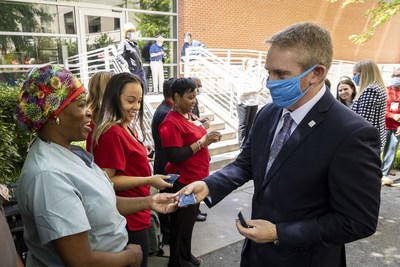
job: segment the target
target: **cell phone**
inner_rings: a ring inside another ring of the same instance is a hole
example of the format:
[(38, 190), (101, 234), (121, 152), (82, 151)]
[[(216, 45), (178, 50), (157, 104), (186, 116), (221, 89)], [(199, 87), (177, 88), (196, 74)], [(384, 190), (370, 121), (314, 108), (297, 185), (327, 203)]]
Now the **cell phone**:
[(240, 221), (242, 226), (246, 228), (249, 228), (249, 226), (246, 222), (246, 219), (245, 221), (243, 214), (242, 216), (241, 210), (238, 214), (238, 217)]
[(155, 151), (153, 150), (146, 156), (149, 158), (153, 158), (155, 153)]
[(165, 180), (167, 183), (171, 183), (172, 184), (178, 179), (180, 175), (178, 174), (168, 174), (169, 178)]

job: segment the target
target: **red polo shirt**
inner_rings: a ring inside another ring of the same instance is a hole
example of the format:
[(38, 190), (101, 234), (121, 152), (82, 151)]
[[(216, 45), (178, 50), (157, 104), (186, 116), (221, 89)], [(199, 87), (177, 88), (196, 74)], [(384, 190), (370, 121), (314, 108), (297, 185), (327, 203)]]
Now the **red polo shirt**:
[[(101, 168), (105, 168), (116, 169), (116, 175), (129, 176), (137, 176), (141, 179), (140, 177), (146, 177), (151, 176), (151, 169), (147, 157), (147, 152), (145, 146), (140, 142), (136, 140), (121, 126), (113, 126), (103, 133), (99, 139), (98, 145), (95, 146), (93, 151), (95, 163)], [(125, 216), (127, 220), (128, 230), (137, 231), (150, 227), (150, 210), (146, 210)], [(116, 196), (131, 197), (144, 197), (150, 195), (150, 186), (141, 186), (127, 190), (121, 191), (116, 191)]]
[[(195, 124), (184, 118), (178, 113), (172, 110), (167, 115), (161, 125), (159, 131), (163, 148), (176, 147), (180, 148), (189, 146), (202, 138), (207, 133), (201, 123)], [(195, 181), (203, 179), (209, 175), (209, 162), (210, 158), (208, 148), (204, 147), (199, 151), (193, 154), (191, 157), (184, 161), (176, 164), (168, 162), (165, 169), (169, 173), (179, 173), (180, 175), (178, 181), (184, 184), (188, 184)]]

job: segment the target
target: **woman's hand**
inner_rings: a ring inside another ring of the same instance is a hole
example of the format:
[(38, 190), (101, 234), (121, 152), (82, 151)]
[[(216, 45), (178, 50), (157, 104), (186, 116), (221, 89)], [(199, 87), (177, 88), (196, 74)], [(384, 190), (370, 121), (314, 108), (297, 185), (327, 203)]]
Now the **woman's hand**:
[(222, 136), (219, 132), (213, 131), (214, 132), (210, 132), (203, 136), (200, 140), (202, 142), (203, 146), (208, 146), (213, 143), (220, 141)]
[(128, 265), (128, 266), (133, 267), (139, 267), (141, 266), (141, 262), (143, 257), (143, 253), (140, 245), (134, 244), (129, 244), (125, 247), (125, 251), (130, 253), (131, 255), (130, 260), (131, 258), (131, 262)]
[(168, 187), (172, 187), (172, 184), (166, 182), (165, 180), (169, 178), (169, 176), (163, 175), (154, 175), (150, 177), (150, 185), (160, 190), (162, 190)]
[(151, 209), (157, 212), (165, 214), (168, 213), (174, 212), (178, 207), (178, 198), (176, 194), (168, 193), (157, 193), (159, 194), (152, 195), (150, 198), (150, 205)]

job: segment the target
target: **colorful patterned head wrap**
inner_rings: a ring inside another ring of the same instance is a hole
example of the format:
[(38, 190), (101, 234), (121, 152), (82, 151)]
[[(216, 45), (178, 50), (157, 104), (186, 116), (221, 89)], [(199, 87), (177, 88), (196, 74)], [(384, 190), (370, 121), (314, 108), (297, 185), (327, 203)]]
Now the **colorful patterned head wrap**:
[(34, 70), (33, 70), (27, 78), (22, 87), (19, 95), (15, 113), (16, 113), (16, 119), (19, 126), (22, 130), (33, 132), (37, 132), (48, 120), (53, 118), (61, 112), (67, 105), (73, 101), (80, 95), (85, 92), (85, 88), (79, 80), (73, 76), (71, 72), (58, 65), (47, 65)]

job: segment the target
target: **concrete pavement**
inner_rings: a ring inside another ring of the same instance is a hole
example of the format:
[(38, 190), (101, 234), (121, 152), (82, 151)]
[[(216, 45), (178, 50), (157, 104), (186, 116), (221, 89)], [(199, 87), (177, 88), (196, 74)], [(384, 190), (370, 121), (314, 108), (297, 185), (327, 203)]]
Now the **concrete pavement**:
[[(246, 218), (250, 218), (251, 206), (251, 199), (253, 192), (253, 184), (250, 182), (233, 192), (217, 205), (210, 210), (202, 203), (200, 209), (208, 214), (206, 222), (197, 222), (193, 233), (192, 246), (192, 253), (203, 260), (202, 266), (207, 267), (232, 267), (239, 266), (240, 260), (240, 254), (243, 238), (238, 233), (235, 226), (235, 220), (240, 209)], [(352, 267), (384, 267), (400, 267), (400, 173), (398, 171), (395, 180), (398, 186), (386, 187), (382, 187), (380, 216), (376, 233), (372, 236), (346, 245), (347, 261), (347, 266)], [(165, 246), (165, 256), (161, 257), (151, 256), (149, 262), (149, 267), (166, 267), (168, 262), (169, 247)]]

